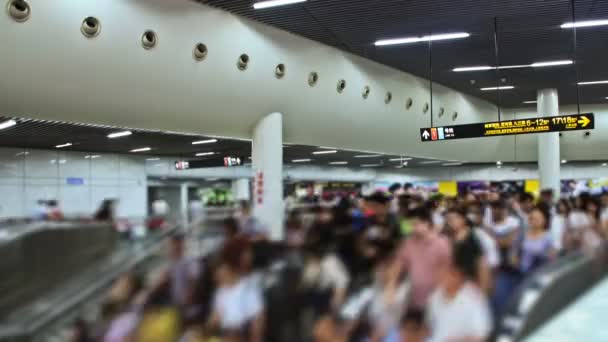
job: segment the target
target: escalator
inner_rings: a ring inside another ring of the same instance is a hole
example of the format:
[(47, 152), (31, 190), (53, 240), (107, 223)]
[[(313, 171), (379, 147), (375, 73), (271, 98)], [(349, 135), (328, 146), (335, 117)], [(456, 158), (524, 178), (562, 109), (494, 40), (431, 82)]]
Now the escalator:
[(135, 241), (119, 240), (112, 226), (96, 223), (64, 222), (62, 223), (31, 223), (5, 230), (0, 243), (0, 271), (11, 276), (0, 279), (0, 341), (38, 341), (42, 342), (63, 341), (62, 331), (78, 316), (92, 316), (96, 314), (98, 303), (107, 289), (120, 274), (132, 269), (141, 269), (146, 273), (161, 266), (164, 259), (159, 256), (165, 241), (176, 228), (149, 235), (145, 238)]
[(512, 298), (502, 316), (496, 335), (496, 342), (507, 342), (528, 340), (535, 341), (546, 341), (546, 339), (533, 338), (538, 331), (542, 331), (545, 324), (559, 316), (561, 311), (568, 312), (572, 304), (605, 277), (608, 272), (608, 265), (605, 260), (606, 250), (598, 250), (596, 254), (591, 255), (579, 253), (566, 256), (540, 269), (526, 279)]

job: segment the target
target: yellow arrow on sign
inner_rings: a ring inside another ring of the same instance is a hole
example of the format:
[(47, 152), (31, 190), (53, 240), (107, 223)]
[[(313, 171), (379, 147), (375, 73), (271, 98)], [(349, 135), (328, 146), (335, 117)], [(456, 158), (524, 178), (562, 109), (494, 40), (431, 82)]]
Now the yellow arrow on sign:
[(589, 119), (585, 116), (581, 116), (578, 122), (582, 127), (585, 127), (592, 121)]

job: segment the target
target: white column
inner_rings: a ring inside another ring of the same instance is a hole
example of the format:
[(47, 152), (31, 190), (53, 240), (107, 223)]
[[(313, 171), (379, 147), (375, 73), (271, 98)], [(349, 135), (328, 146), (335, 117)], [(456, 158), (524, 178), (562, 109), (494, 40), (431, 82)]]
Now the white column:
[(232, 181), (232, 188), (234, 196), (235, 201), (239, 201), (244, 200), (248, 201), (251, 200), (250, 187), (250, 182), (248, 178), (240, 178)]
[(181, 223), (185, 229), (189, 229), (189, 219), (188, 210), (189, 206), (188, 201), (188, 183), (184, 183), (186, 182), (180, 184), (180, 217)]
[[(554, 194), (554, 198), (559, 198), (560, 194), (560, 144), (559, 133), (546, 133), (538, 134), (538, 162), (540, 181), (540, 186), (542, 190), (548, 189), (552, 189)], [(554, 116), (559, 115), (558, 93), (556, 89), (543, 89), (538, 91), (537, 96), (537, 111), (539, 117), (548, 116)]]
[(283, 162), (282, 129), (282, 113), (272, 113), (267, 115), (257, 122), (253, 130), (252, 153), (252, 166), (254, 173), (254, 192), (252, 197), (253, 205), (253, 214), (264, 224), (269, 228), (271, 239), (276, 241), (284, 239), (284, 222), (283, 181), (282, 166)]

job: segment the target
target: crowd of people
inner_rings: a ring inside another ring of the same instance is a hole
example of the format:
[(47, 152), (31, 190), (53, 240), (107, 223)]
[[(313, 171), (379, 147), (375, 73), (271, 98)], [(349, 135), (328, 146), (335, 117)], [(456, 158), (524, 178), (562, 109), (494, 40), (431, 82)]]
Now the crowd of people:
[[(608, 193), (596, 197), (586, 194), (554, 201), (553, 193), (545, 191), (537, 198), (527, 193), (469, 193), (454, 197), (412, 192), (410, 187), (396, 184), (386, 192), (377, 192), (367, 196), (341, 195), (307, 209), (290, 211), (286, 220), (284, 242), (269, 241), (265, 226), (252, 215), (246, 202), (237, 216), (224, 220), (224, 240), (217, 250), (201, 259), (186, 256), (184, 235), (174, 235), (170, 241), (170, 264), (159, 278), (145, 283), (137, 272), (127, 273), (116, 282), (102, 307), (102, 319), (92, 327), (79, 322), (73, 336), (77, 341), (174, 341), (187, 342), (210, 341), (313, 341), (317, 342), (364, 341), (379, 342), (414, 341), (485, 341), (490, 337), (508, 302), (522, 280), (546, 264), (568, 253), (602, 253), (608, 237)], [(269, 274), (288, 274), (269, 281)]]

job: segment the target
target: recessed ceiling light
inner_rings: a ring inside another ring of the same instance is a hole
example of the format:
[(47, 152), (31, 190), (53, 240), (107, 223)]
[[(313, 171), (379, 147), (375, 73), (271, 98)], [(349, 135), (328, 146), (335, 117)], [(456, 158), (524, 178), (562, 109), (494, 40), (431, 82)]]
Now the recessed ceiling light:
[(404, 161), (402, 165), (403, 166), (408, 166), (408, 162), (406, 161)]
[(556, 60), (558, 61), (554, 61), (536, 62), (531, 64), (530, 66), (533, 67), (546, 67), (553, 66), (570, 65), (574, 63), (572, 60)]
[(316, 151), (312, 153), (316, 155), (327, 154), (332, 154), (337, 153), (337, 150), (328, 150), (326, 151)]
[(496, 165), (500, 165), (499, 166), (503, 164), (502, 161), (498, 161), (497, 160)]
[(130, 152), (135, 153), (140, 152), (144, 152), (149, 151), (152, 149), (149, 147), (141, 147), (143, 148), (139, 148), (131, 150), (130, 151)]
[(54, 147), (58, 148), (62, 148), (72, 146), (72, 143), (66, 143), (64, 144), (57, 145)]
[(514, 89), (514, 86), (500, 86), (498, 87), (490, 87), (480, 88), (481, 91), (488, 91), (503, 90), (507, 90)]
[(473, 66), (469, 67), (458, 67), (453, 69), (454, 72), (459, 72), (478, 71), (483, 71), (495, 69), (494, 67), (488, 66)]
[(202, 156), (208, 156), (213, 155), (216, 153), (214, 152), (203, 152), (199, 153), (197, 153), (194, 155), (199, 157)]
[(565, 164), (569, 161), (565, 160), (561, 160), (562, 165), (563, 164)]
[(161, 159), (159, 158), (148, 158), (145, 160), (150, 161), (158, 161)]
[(442, 40), (466, 38), (470, 36), (470, 34), (465, 32), (458, 33), (454, 33), (442, 34), (430, 35), (418, 37), (410, 37), (390, 39), (385, 39), (376, 41), (373, 45), (380, 46), (393, 45), (413, 43)]
[(500, 69), (500, 70), (505, 69), (512, 69), (534, 67), (546, 67), (553, 66), (570, 65), (574, 63), (572, 60), (558, 60), (554, 61), (550, 61), (536, 62), (531, 64), (521, 65), (505, 65), (496, 67), (494, 66), (479, 66), (461, 67), (457, 67), (451, 70), (455, 72), (484, 71)]
[(535, 101), (523, 101), (523, 104), (535, 104), (538, 102), (534, 100)]
[(356, 155), (353, 157), (358, 158), (369, 158), (382, 157), (382, 155), (376, 154), (372, 154), (368, 155)]
[(309, 162), (312, 160), (310, 159), (295, 159), (291, 161), (294, 163), (302, 163)]
[(335, 162), (331, 162), (328, 164), (333, 165), (345, 165), (349, 163), (346, 161), (333, 161)]
[(267, 8), (280, 6), (292, 4), (304, 2), (308, 1), (306, 0), (271, 0), (267, 1), (262, 1), (254, 3), (253, 6), (254, 9), (263, 9)]
[(578, 82), (579, 85), (589, 85), (604, 84), (608, 84), (608, 80), (602, 80), (598, 81), (590, 81)]
[(3, 129), (5, 129), (16, 125), (18, 123), (14, 120), (10, 119), (10, 120), (5, 121), (1, 123), (0, 124), (0, 130)]
[(128, 136), (132, 134), (132, 132), (130, 131), (121, 131), (123, 132), (118, 132), (112, 133), (107, 135), (108, 138), (116, 138)]
[(94, 159), (101, 158), (101, 155), (85, 155), (85, 157), (83, 158), (88, 159)]
[(196, 141), (192, 142), (192, 145), (206, 144), (215, 143), (219, 140), (216, 139), (210, 139), (206, 140)]
[(608, 163), (602, 163), (603, 168), (604, 167), (608, 166)]
[(381, 166), (381, 164), (362, 164), (361, 167), (377, 167)]
[(569, 28), (587, 27), (600, 26), (608, 25), (608, 20), (588, 20), (586, 21), (574, 22), (570, 22), (562, 24), (560, 27), (564, 29)]
[(413, 159), (414, 158), (405, 157), (403, 158), (393, 158), (389, 159), (389, 161), (393, 162), (400, 161), (398, 162), (403, 161), (408, 161)]

